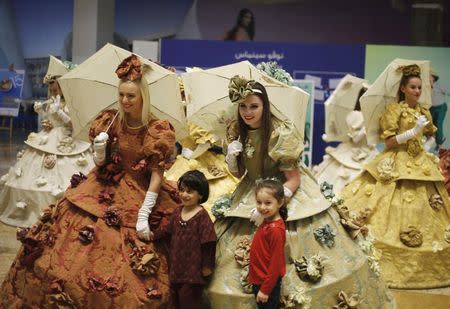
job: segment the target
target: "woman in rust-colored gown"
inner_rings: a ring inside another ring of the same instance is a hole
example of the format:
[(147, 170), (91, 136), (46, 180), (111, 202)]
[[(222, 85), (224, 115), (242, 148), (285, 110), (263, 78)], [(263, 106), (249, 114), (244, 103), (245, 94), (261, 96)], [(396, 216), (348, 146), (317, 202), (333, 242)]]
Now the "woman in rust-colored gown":
[(44, 211), (39, 221), (32, 228), (18, 231), (18, 238), (23, 244), (1, 288), (0, 297), (0, 307), (9, 308), (144, 308), (172, 308), (169, 286), (166, 245), (162, 242), (152, 243), (146, 241), (149, 230), (168, 223), (171, 212), (180, 205), (176, 187), (163, 179), (162, 174), (170, 160), (175, 144), (174, 128), (166, 121), (154, 119), (149, 112), (149, 94), (144, 72), (137, 57), (133, 55), (121, 62), (116, 72), (119, 77), (119, 112), (111, 110), (102, 112), (92, 123), (89, 136), (94, 143), (94, 160), (97, 167), (86, 176), (80, 174), (72, 176), (71, 186), (65, 193), (64, 198)]

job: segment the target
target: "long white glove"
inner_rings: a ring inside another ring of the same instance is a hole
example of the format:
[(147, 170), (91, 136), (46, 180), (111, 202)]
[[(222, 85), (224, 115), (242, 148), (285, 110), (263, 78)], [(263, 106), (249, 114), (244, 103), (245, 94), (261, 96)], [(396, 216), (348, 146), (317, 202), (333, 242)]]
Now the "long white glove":
[(352, 140), (355, 143), (359, 143), (364, 137), (366, 132), (364, 127), (360, 129), (351, 133), (348, 133), (348, 135)]
[(416, 121), (416, 125), (413, 128), (395, 136), (396, 139), (398, 144), (402, 144), (406, 142), (421, 132), (422, 129), (429, 124), (429, 122), (424, 115), (420, 115)]
[(242, 143), (237, 140), (235, 140), (229, 144), (227, 150), (227, 154), (225, 158), (226, 163), (227, 162), (230, 172), (234, 173), (238, 173), (239, 171), (237, 160), (237, 155), (238, 157), (239, 153), (243, 151), (243, 147)]
[(61, 99), (60, 95), (57, 95), (53, 103), (50, 103), (49, 111), (52, 113), (55, 113), (60, 109), (61, 105), (60, 101)]
[(293, 192), (287, 187), (283, 185), (284, 192), (284, 196), (288, 199), (292, 197), (293, 196)]
[(158, 195), (156, 192), (147, 191), (144, 201), (140, 209), (139, 209), (136, 227), (137, 234), (140, 239), (146, 240), (150, 241), (150, 229), (148, 220), (153, 208), (156, 204), (156, 202)]
[(95, 163), (97, 166), (101, 166), (105, 163), (107, 142), (109, 137), (107, 133), (105, 132), (100, 132), (95, 138), (93, 144), (93, 148), (94, 152), (93, 155), (93, 159)]

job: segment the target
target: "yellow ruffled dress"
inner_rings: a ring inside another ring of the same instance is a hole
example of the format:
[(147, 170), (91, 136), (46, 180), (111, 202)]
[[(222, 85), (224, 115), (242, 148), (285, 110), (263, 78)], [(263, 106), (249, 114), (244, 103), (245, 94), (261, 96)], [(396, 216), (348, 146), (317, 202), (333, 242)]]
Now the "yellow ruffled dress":
[[(186, 172), (190, 170), (197, 169), (203, 172), (208, 180), (210, 189), (209, 200), (202, 204), (212, 219), (215, 220), (215, 218), (211, 213), (211, 207), (218, 198), (224, 195), (231, 194), (234, 190), (239, 182), (239, 179), (233, 176), (229, 171), (223, 154), (217, 154), (210, 151), (206, 151), (196, 159), (187, 159), (181, 155), (178, 155), (174, 164), (165, 174), (166, 179), (176, 181)], [(190, 135), (182, 141), (182, 146), (193, 150), (199, 145), (209, 143), (212, 145), (216, 142), (216, 138), (211, 134), (205, 130), (193, 124), (189, 124), (189, 131)]]
[[(255, 298), (246, 279), (248, 272), (248, 252), (256, 227), (249, 219), (251, 209), (256, 207), (255, 194), (255, 181), (261, 177), (260, 162), (265, 159), (265, 177), (274, 177), (285, 180), (283, 171), (292, 170), (298, 168), (301, 174), (301, 184), (288, 203), (288, 217), (286, 225), (286, 242), (285, 246), (286, 266), (286, 276), (282, 279), (281, 296), (285, 308), (303, 308), (309, 305), (313, 308), (331, 308), (339, 303), (342, 309), (345, 304), (358, 304), (358, 308), (395, 308), (395, 304), (383, 282), (373, 272), (366, 256), (357, 244), (349, 236), (339, 221), (339, 215), (322, 194), (319, 187), (311, 173), (298, 159), (303, 148), (302, 139), (291, 122), (275, 120), (269, 143), (268, 154), (260, 153), (261, 129), (249, 130), (249, 137), (244, 146), (244, 158), (247, 172), (231, 198), (229, 211), (224, 212), (224, 217), (216, 220), (215, 227), (218, 240), (216, 251), (216, 266), (207, 293), (211, 308), (217, 309), (240, 308), (256, 308)], [(307, 259), (310, 270), (303, 269), (304, 279), (300, 278), (298, 271), (303, 257)], [(317, 262), (324, 268), (314, 267)]]
[(382, 252), (380, 263), (382, 276), (390, 287), (399, 288), (432, 288), (450, 285), (450, 201), (443, 183), (443, 178), (438, 168), (438, 157), (423, 150), (422, 134), (431, 136), (435, 131), (429, 111), (422, 107), (411, 108), (404, 102), (387, 104), (380, 121), (381, 137), (384, 140), (414, 127), (418, 115), (425, 115), (430, 122), (419, 135), (411, 139), (407, 143), (386, 150), (365, 166), (365, 171), (341, 191), (341, 196), (344, 200), (343, 206), (354, 212), (364, 211), (367, 215), (367, 226), (375, 241), (374, 246)]

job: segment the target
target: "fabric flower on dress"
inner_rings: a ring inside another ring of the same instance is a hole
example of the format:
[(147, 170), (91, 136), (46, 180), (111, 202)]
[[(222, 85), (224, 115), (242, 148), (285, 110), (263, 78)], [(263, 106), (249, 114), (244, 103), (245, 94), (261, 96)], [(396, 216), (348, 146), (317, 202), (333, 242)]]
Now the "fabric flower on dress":
[(21, 177), (22, 173), (22, 168), (18, 167), (15, 171), (15, 174), (17, 177)]
[(380, 160), (377, 166), (377, 170), (379, 174), (381, 181), (388, 182), (399, 176), (397, 172), (394, 171), (394, 167), (395, 163), (393, 159), (391, 158), (385, 158), (381, 160)]
[(413, 138), (409, 140), (408, 140), (406, 144), (407, 152), (411, 157), (415, 157), (420, 153), (424, 150), (423, 149), (420, 143), (417, 138)]
[(450, 226), (447, 226), (444, 233), (444, 238), (449, 244), (450, 242)]
[(103, 291), (105, 287), (105, 285), (104, 280), (97, 275), (93, 274), (89, 276), (88, 280), (88, 284), (90, 289), (96, 291)]
[(251, 238), (247, 236), (243, 236), (237, 246), (235, 250), (235, 254), (234, 254), (236, 262), (242, 267), (249, 265), (250, 259), (250, 252), (251, 242), (252, 242)]
[(220, 219), (225, 217), (226, 212), (230, 209), (231, 201), (230, 197), (228, 195), (224, 195), (224, 196), (219, 197), (214, 203), (211, 209), (212, 214), (214, 215), (216, 219)]
[(366, 209), (360, 212), (359, 214), (355, 215), (349, 211), (347, 207), (344, 206), (337, 209), (338, 212), (341, 218), (341, 223), (347, 230), (350, 234), (354, 240), (359, 234), (366, 236), (368, 233), (368, 229), (365, 224), (370, 214), (370, 209)]
[(88, 164), (88, 160), (84, 157), (86, 156), (81, 155), (83, 156), (79, 157), (76, 161), (76, 163), (78, 166), (82, 166), (82, 167), (87, 165)]
[(404, 230), (400, 232), (400, 239), (403, 244), (409, 247), (417, 247), (421, 246), (423, 241), (423, 237), (420, 231), (414, 226), (409, 225), (405, 230)]
[(81, 172), (77, 173), (79, 174), (73, 174), (70, 180), (71, 185), (70, 188), (75, 188), (82, 182), (88, 178)]
[(110, 295), (112, 297), (116, 296), (121, 293), (121, 290), (118, 283), (114, 278), (108, 278), (108, 279), (105, 283), (105, 289), (106, 293)]
[(243, 292), (247, 294), (251, 294), (253, 293), (252, 284), (248, 281), (249, 269), (249, 265), (248, 265), (244, 267), (243, 267), (240, 272), (240, 282)]
[(110, 205), (113, 203), (115, 193), (111, 191), (106, 188), (99, 193), (97, 199), (98, 197), (98, 202), (103, 204)]
[(310, 309), (311, 307), (311, 303), (312, 297), (308, 296), (305, 289), (301, 287), (295, 287), (295, 290), (288, 295), (287, 296), (283, 296), (280, 303), (280, 308), (287, 309), (294, 309), (299, 307), (303, 309)]
[(47, 119), (45, 119), (41, 121), (41, 126), (44, 131), (47, 132), (51, 131), (53, 129), (53, 125), (51, 121)]
[(253, 93), (252, 86), (256, 82), (252, 80), (248, 80), (238, 75), (236, 75), (230, 79), (230, 82), (228, 86), (229, 92), (229, 97), (232, 103), (240, 103), (245, 100), (245, 99), (248, 95)]
[(67, 136), (60, 140), (57, 146), (58, 151), (59, 151), (62, 153), (69, 153), (73, 151), (75, 147), (74, 141), (72, 137), (68, 136)]
[(24, 151), (23, 149), (19, 151), (16, 155), (16, 157), (18, 160), (22, 158), (25, 151), (25, 149)]
[(141, 78), (142, 74), (141, 66), (142, 66), (141, 62), (138, 57), (134, 54), (132, 54), (132, 55), (126, 58), (120, 63), (115, 72), (120, 80), (121, 79), (132, 81), (136, 80), (140, 78)]
[(124, 176), (125, 172), (120, 164), (116, 164), (116, 163), (111, 162), (106, 164), (105, 164), (97, 169), (96, 172), (97, 180), (104, 185), (111, 186), (109, 185), (114, 185), (118, 184), (122, 177)]
[(35, 260), (41, 256), (43, 252), (44, 248), (44, 246), (43, 242), (37, 239), (27, 236), (21, 241), (23, 245), (23, 249), (21, 254), (19, 258), (20, 263), (24, 266), (28, 268), (29, 268), (33, 267)]
[(338, 295), (338, 301), (337, 305), (333, 306), (333, 309), (354, 309), (358, 308), (359, 302), (359, 296), (356, 294), (354, 294), (349, 297), (344, 291), (340, 291)]
[(60, 279), (57, 279), (53, 280), (50, 286), (51, 292), (50, 290), (50, 295), (48, 295), (48, 302), (51, 306), (51, 308), (66, 309), (72, 308), (76, 309), (76, 306), (74, 302), (63, 290), (63, 281)]
[(27, 201), (23, 200), (18, 200), (20, 201), (16, 202), (15, 206), (18, 208), (23, 210), (27, 208), (28, 204)]
[(380, 275), (381, 269), (379, 263), (379, 261), (381, 254), (375, 247), (373, 243), (375, 239), (369, 233), (367, 236), (363, 237), (357, 238), (357, 243), (365, 254), (366, 254), (368, 261), (370, 269), (378, 276)]
[(293, 262), (300, 279), (304, 281), (317, 282), (321, 279), (323, 273), (324, 267), (322, 263), (324, 258), (317, 254), (307, 259), (304, 255), (301, 260), (294, 259)]
[(37, 187), (42, 187), (46, 185), (47, 183), (47, 178), (43, 176), (39, 176), (36, 180), (35, 178), (35, 183)]
[(323, 196), (328, 200), (332, 199), (335, 195), (333, 191), (333, 185), (325, 181), (321, 184), (320, 185), (320, 189)]
[(432, 194), (429, 199), (429, 203), (431, 207), (435, 210), (439, 210), (443, 208), (443, 202), (442, 197), (438, 194)]
[(433, 241), (432, 244), (432, 251), (435, 253), (439, 252), (437, 251), (442, 251), (443, 249), (443, 247), (441, 243), (437, 241)]
[(149, 250), (145, 247), (139, 247), (135, 246), (130, 256), (130, 267), (138, 274), (144, 276), (151, 276), (156, 275), (157, 271), (160, 266), (160, 261), (157, 254), (153, 250)]
[(326, 225), (320, 227), (314, 230), (314, 235), (316, 239), (316, 240), (330, 248), (333, 247), (334, 243), (334, 239), (336, 235), (336, 234), (330, 226), (331, 225), (326, 224)]
[(245, 145), (245, 147), (244, 151), (247, 158), (253, 158), (255, 150), (255, 149), (251, 143), (252, 143), (250, 139), (249, 139)]
[(82, 228), (79, 231), (78, 239), (84, 244), (88, 244), (92, 242), (94, 238), (95, 232), (95, 228), (91, 225), (87, 225)]
[(16, 235), (16, 239), (21, 242), (22, 242), (22, 244), (25, 239), (30, 230), (30, 228), (28, 227), (24, 228), (17, 228)]
[(147, 288), (147, 297), (150, 299), (161, 299), (162, 297), (162, 293), (158, 288), (157, 286), (153, 286), (155, 287)]
[(57, 160), (57, 156), (54, 154), (49, 154), (45, 155), (43, 164), (45, 168), (50, 169), (52, 169), (55, 165)]
[(116, 207), (112, 206), (106, 209), (104, 216), (105, 223), (109, 226), (114, 227), (119, 227), (121, 224), (121, 219), (120, 212)]

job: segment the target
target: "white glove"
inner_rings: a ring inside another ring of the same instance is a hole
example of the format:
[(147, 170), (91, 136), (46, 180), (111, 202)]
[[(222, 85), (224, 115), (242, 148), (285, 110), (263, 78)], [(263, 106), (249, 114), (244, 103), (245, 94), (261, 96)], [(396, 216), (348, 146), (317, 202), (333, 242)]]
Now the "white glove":
[(321, 137), (324, 142), (330, 142), (330, 141), (327, 135), (326, 134), (322, 134), (322, 136)]
[(52, 113), (56, 113), (60, 108), (61, 107), (60, 100), (60, 95), (57, 95), (54, 102), (51, 104), (50, 105), (49, 111)]
[(415, 136), (420, 133), (423, 128), (429, 124), (429, 122), (424, 115), (420, 115), (416, 121), (416, 123), (415, 127), (395, 136), (396, 139), (398, 144), (402, 144), (404, 143)]
[(287, 187), (283, 185), (284, 192), (284, 196), (289, 199), (290, 198), (293, 196), (293, 192)]
[(35, 112), (40, 112), (38, 111), (42, 110), (43, 106), (43, 103), (39, 101), (37, 101), (35, 102), (33, 107)]
[(70, 116), (66, 113), (62, 110), (64, 109), (59, 109), (56, 113), (61, 120), (66, 124), (70, 122), (71, 120)]
[(238, 154), (243, 151), (243, 147), (242, 143), (237, 140), (235, 140), (229, 144), (227, 150), (227, 154), (225, 158), (226, 163), (227, 162), (229, 169), (231, 173), (238, 173), (239, 171), (237, 159)]
[(262, 225), (261, 224), (264, 220), (264, 218), (261, 213), (256, 209), (258, 208), (252, 208), (250, 212), (250, 220), (252, 223), (253, 221), (256, 226)]
[(433, 137), (429, 137), (431, 138), (428, 138), (424, 144), (424, 149), (428, 152), (433, 152), (432, 149), (436, 147), (435, 138)]
[(101, 132), (94, 138), (93, 147), (94, 152), (93, 154), (93, 158), (96, 165), (99, 166), (103, 165), (105, 163), (106, 151), (107, 142), (109, 137), (107, 133), (105, 132)]
[(358, 143), (364, 138), (365, 134), (365, 128), (363, 127), (357, 131), (351, 132), (353, 133), (348, 133), (348, 135), (354, 143)]
[(156, 202), (158, 195), (156, 192), (147, 191), (144, 201), (140, 209), (139, 209), (136, 226), (136, 231), (139, 238), (145, 240), (150, 241), (150, 229), (148, 220), (153, 208), (156, 204)]
[(181, 150), (181, 155), (187, 159), (191, 159), (193, 152), (192, 150), (186, 147), (183, 147), (182, 152)]

